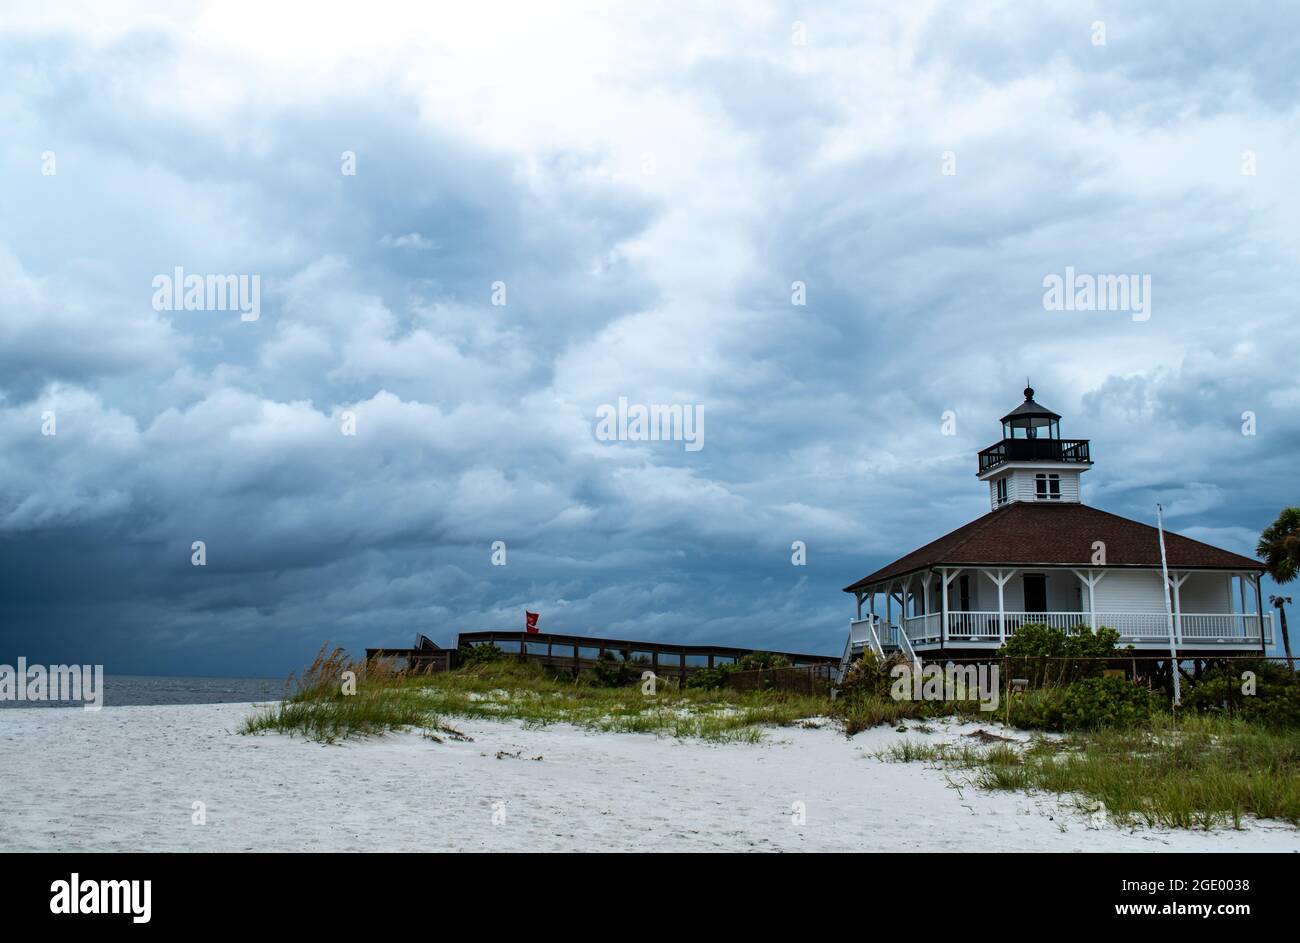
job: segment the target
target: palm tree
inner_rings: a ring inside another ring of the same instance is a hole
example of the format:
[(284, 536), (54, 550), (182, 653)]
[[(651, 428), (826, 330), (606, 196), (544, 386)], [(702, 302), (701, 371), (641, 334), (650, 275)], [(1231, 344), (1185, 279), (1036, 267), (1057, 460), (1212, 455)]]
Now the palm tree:
[(1289, 596), (1269, 595), (1269, 602), (1278, 610), (1279, 616), (1279, 622), (1288, 660), (1288, 667), (1294, 669), (1294, 667), (1291, 656), (1284, 604), (1291, 604), (1293, 599)]
[[(1265, 561), (1267, 571), (1276, 584), (1283, 584), (1292, 581), (1300, 570), (1300, 507), (1287, 507), (1282, 510), (1277, 520), (1262, 532), (1257, 547), (1257, 555)], [(1279, 611), (1279, 620), (1288, 666), (1294, 668), (1284, 612), (1282, 605), (1291, 601), (1289, 597), (1270, 596), (1270, 600)]]

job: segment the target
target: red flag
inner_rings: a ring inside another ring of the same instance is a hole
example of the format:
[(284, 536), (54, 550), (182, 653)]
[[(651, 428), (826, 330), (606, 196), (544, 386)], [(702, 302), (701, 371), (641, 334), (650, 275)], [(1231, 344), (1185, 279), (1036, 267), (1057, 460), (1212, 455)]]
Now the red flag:
[(539, 617), (538, 613), (526, 611), (525, 613), (526, 619), (526, 631), (529, 633), (538, 633), (537, 622)]

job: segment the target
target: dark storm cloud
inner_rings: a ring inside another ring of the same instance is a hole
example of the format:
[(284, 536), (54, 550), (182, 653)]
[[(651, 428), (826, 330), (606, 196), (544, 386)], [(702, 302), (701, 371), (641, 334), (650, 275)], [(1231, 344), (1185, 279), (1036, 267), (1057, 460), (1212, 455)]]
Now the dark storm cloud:
[[(1158, 499), (1181, 530), (1242, 552), (1291, 494), (1297, 411), (1293, 199), (1276, 168), (1293, 164), (1294, 80), (1277, 69), (1296, 32), (1264, 12), (1032, 14), (1012, 6), (982, 18), (953, 5), (931, 15), (764, 10), (742, 23), (700, 22), (697, 47), (664, 42), (681, 26), (668, 15), (604, 23), (601, 42), (536, 52), (521, 25), (515, 73), (470, 28), (442, 45), (388, 48), (370, 61), (285, 52), (207, 42), (182, 22), (98, 36), (68, 25), (5, 30), (0, 110), (12, 132), (0, 153), (6, 211), (0, 225), (0, 650), (44, 660), (97, 660), (118, 671), (285, 672), (327, 639), (353, 647), (518, 623), (526, 607), (555, 629), (835, 651), (849, 610), (838, 587), (986, 509), (973, 464), (1028, 375), (1074, 436), (1092, 436), (1098, 464), (1085, 479), (1092, 503), (1147, 521)], [(1044, 312), (1041, 280), (1071, 264), (1081, 271), (1150, 273), (1156, 286), (1153, 319), (1140, 324), (1121, 312)], [(150, 279), (181, 264), (190, 272), (260, 273), (263, 316), (152, 310)], [(704, 405), (706, 447), (596, 440), (596, 409), (617, 400)], [(1244, 148), (1260, 151), (1260, 177), (1239, 174)], [(1107, 20), (1105, 51), (1087, 42), (1092, 19)], [(808, 567), (790, 566), (791, 541), (808, 543)], [(507, 541), (509, 565), (491, 566), (492, 541)], [(807, 46), (791, 46), (792, 21), (807, 20)], [(190, 566), (192, 541), (206, 542), (208, 566)], [(1240, 435), (1244, 410), (1259, 415), (1258, 435)], [(58, 175), (39, 175), (45, 150), (57, 153)], [(58, 436), (40, 435), (43, 412), (58, 415)], [(357, 153), (357, 175), (340, 174), (342, 151)], [(805, 282), (808, 304), (791, 305), (791, 282)], [(494, 281), (507, 284), (508, 304), (490, 304)], [(940, 433), (946, 410), (957, 414), (956, 436)], [(956, 175), (940, 173), (943, 152), (956, 153)]]

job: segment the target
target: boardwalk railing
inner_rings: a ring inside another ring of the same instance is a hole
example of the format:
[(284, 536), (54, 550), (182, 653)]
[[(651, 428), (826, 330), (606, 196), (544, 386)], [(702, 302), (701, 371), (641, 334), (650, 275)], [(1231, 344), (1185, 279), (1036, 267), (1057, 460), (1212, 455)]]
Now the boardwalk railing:
[(666, 677), (674, 675), (684, 678), (692, 672), (734, 663), (751, 654), (783, 655), (793, 666), (838, 665), (840, 660), (837, 656), (818, 655), (714, 645), (691, 645), (551, 633), (534, 633), (492, 630), (460, 633), (457, 637), (457, 649), (442, 649), (423, 647), (412, 649), (367, 649), (367, 657), (405, 657), (410, 665), (447, 665), (430, 670), (448, 670), (457, 664), (457, 650), (464, 646), (492, 644), (523, 659), (556, 668), (567, 668), (575, 671), (595, 667), (606, 654)]

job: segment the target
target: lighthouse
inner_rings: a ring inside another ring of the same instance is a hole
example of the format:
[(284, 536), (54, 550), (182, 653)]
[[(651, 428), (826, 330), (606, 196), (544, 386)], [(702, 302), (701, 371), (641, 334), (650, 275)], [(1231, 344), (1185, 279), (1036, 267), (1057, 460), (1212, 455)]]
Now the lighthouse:
[(1061, 416), (1035, 402), (1033, 387), (1025, 387), (1023, 402), (1001, 419), (1002, 439), (978, 453), (978, 477), (988, 483), (991, 507), (995, 509), (1020, 501), (1065, 502), (1078, 503), (1081, 499), (1080, 478), (1091, 466), (1089, 439), (1062, 439), (1060, 435)]
[[(976, 475), (988, 488), (989, 512), (944, 535), (919, 535), (919, 546), (844, 588), (856, 604), (844, 657), (868, 647), (881, 652), (900, 651), (917, 661), (991, 655), (1024, 624), (1044, 624), (1072, 634), (1110, 627), (1137, 652), (1169, 652), (1170, 638), (1159, 536), (1156, 527), (1083, 504), (1080, 478), (1093, 467), (1089, 440), (1061, 438), (1061, 416), (1036, 401), (1034, 388), (1026, 386), (1023, 401), (1001, 418), (1001, 439), (978, 452)], [(1178, 657), (1206, 658), (1263, 653), (1272, 638), (1271, 614), (1263, 612), (1260, 586), (1261, 562), (1175, 533), (1166, 534), (1169, 592)]]

